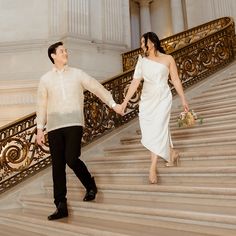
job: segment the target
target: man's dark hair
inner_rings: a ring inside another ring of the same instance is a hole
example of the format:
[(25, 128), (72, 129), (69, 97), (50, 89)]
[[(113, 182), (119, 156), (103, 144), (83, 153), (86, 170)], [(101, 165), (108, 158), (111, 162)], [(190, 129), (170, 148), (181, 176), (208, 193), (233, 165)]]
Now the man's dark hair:
[(51, 55), (52, 54), (56, 54), (56, 50), (58, 47), (63, 45), (63, 42), (59, 42), (55, 43), (50, 46), (49, 45), (48, 52), (48, 56), (52, 63), (54, 64), (54, 60)]

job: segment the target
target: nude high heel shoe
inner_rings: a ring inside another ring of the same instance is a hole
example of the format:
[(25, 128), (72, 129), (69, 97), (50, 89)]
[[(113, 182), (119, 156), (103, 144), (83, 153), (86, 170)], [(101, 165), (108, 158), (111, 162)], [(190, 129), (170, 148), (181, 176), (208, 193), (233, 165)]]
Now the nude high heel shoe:
[(169, 167), (178, 166), (179, 161), (180, 157), (179, 151), (178, 153), (176, 150), (172, 149), (171, 148), (170, 161), (166, 163), (166, 167)]

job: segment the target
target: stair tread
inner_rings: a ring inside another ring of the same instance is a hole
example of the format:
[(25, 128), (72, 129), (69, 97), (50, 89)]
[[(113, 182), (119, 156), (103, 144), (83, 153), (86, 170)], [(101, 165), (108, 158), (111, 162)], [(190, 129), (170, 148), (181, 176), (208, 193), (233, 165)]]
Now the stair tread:
[[(182, 140), (183, 139), (185, 140), (191, 138), (192, 141), (197, 140), (201, 138), (201, 140), (205, 138), (206, 139), (216, 138), (216, 134), (218, 134), (217, 137), (221, 138), (226, 135), (227, 135), (227, 138), (231, 138), (236, 136), (236, 135), (231, 135), (236, 131), (236, 127), (232, 126), (232, 129), (228, 128), (228, 130), (217, 130), (217, 128), (215, 129), (204, 129), (203, 127), (202, 132), (199, 128), (197, 131), (194, 131), (186, 129), (171, 131), (171, 134), (174, 139), (177, 139), (176, 137), (178, 137), (178, 140)], [(125, 137), (121, 138), (121, 142), (136, 140), (140, 140), (141, 138), (141, 134), (137, 134), (130, 137)]]
[(32, 231), (19, 228), (13, 226), (9, 227), (9, 225), (5, 224), (2, 222), (0, 224), (0, 228), (1, 236), (8, 236), (17, 235), (28, 236), (32, 236), (32, 232), (33, 234), (35, 236), (47, 236), (47, 234), (35, 232), (33, 232)]
[[(97, 157), (90, 160), (85, 160), (88, 165), (88, 166), (95, 165), (103, 165), (105, 169), (108, 165), (110, 169), (112, 167), (109, 165), (122, 164), (128, 164), (124, 167), (123, 165), (123, 168), (133, 165), (138, 164), (150, 164), (150, 154), (145, 154), (147, 155), (139, 156), (140, 157), (135, 156), (131, 157), (132, 156), (124, 156), (117, 158), (112, 156), (106, 157)], [(209, 161), (222, 161), (235, 160), (236, 162), (236, 158), (230, 155), (229, 156), (225, 155), (219, 156), (221, 155), (215, 156), (203, 156), (199, 154), (199, 156), (187, 156), (180, 153), (181, 157), (179, 161), (181, 163), (177, 166), (181, 166), (187, 162)], [(165, 163), (164, 159), (158, 158), (158, 165), (163, 167)], [(225, 166), (229, 166), (232, 164), (230, 163), (225, 163), (224, 167)], [(217, 163), (213, 163), (212, 165), (217, 166)], [(122, 168), (121, 167), (118, 166), (118, 168)]]
[[(176, 185), (168, 185), (164, 184), (152, 185), (147, 185), (141, 184), (137, 185), (125, 184), (127, 185), (121, 184), (110, 184), (102, 183), (98, 185), (99, 191), (106, 192), (108, 191), (113, 192), (121, 191), (124, 193), (140, 194), (142, 193), (146, 194), (149, 193), (157, 195), (165, 193), (170, 194), (168, 193), (187, 194), (194, 194), (201, 195), (207, 198), (214, 196), (216, 197), (221, 196), (225, 198), (232, 199), (236, 199), (236, 188), (235, 184), (230, 185), (222, 187), (222, 186), (212, 184), (212, 186), (198, 186)], [(70, 181), (67, 186), (71, 189), (79, 190), (84, 192), (84, 188), (82, 186), (78, 186), (78, 181)], [(47, 182), (44, 186), (52, 188), (52, 183)]]
[[(212, 221), (220, 223), (232, 224), (236, 224), (236, 219), (235, 212), (227, 213), (228, 214), (213, 212), (209, 212), (210, 207), (204, 210), (199, 211), (199, 207), (194, 208), (193, 206), (191, 210), (187, 206), (183, 209), (174, 209), (174, 204), (167, 209), (166, 205), (161, 207), (154, 207), (151, 202), (146, 202), (145, 207), (143, 201), (130, 201), (118, 199), (111, 199), (109, 203), (95, 202), (85, 202), (78, 200), (71, 200), (70, 198), (69, 204), (70, 208), (74, 209), (74, 212), (77, 208), (81, 209), (84, 208), (90, 210), (107, 211), (111, 211), (115, 213), (119, 212), (125, 214), (143, 215), (152, 216), (159, 216), (179, 218), (196, 220), (201, 221)], [(31, 196), (27, 199), (27, 195), (23, 197), (24, 202), (29, 201), (39, 206), (46, 206), (51, 205), (51, 200), (44, 195), (37, 195), (33, 196), (35, 197)], [(141, 202), (144, 205), (140, 206)], [(214, 211), (214, 206), (211, 210)]]
[[(202, 167), (197, 167), (193, 166), (185, 167), (178, 166), (175, 166), (171, 167), (162, 167), (158, 168), (158, 173), (161, 174), (175, 174), (179, 173), (183, 175), (184, 174), (200, 174), (218, 175), (223, 174), (221, 175), (228, 174), (232, 174), (232, 176), (236, 176), (236, 166), (216, 166), (210, 167), (212, 166)], [(109, 168), (111, 169), (101, 168), (97, 169), (95, 168), (91, 168), (92, 172), (95, 174), (105, 173), (116, 174), (122, 173), (125, 174), (142, 174), (147, 173), (148, 168), (146, 168), (138, 167), (134, 168), (130, 167), (132, 168), (123, 169)], [(71, 173), (73, 172), (69, 172), (69, 174)]]
[[(106, 152), (119, 151), (130, 149), (129, 150), (135, 149), (139, 149), (146, 150), (141, 143), (137, 143), (139, 144), (120, 145), (108, 146), (110, 147), (104, 148), (105, 153)], [(206, 154), (206, 151), (219, 150), (226, 150), (226, 151), (230, 149), (234, 151), (235, 149), (235, 145), (231, 145), (227, 144), (229, 145), (223, 145), (219, 147), (219, 145), (217, 145), (210, 147), (194, 147), (190, 149), (192, 151), (200, 152), (198, 151), (200, 150), (205, 151)], [(181, 151), (189, 150), (188, 148), (183, 148), (185, 149), (181, 149)]]
[[(148, 235), (153, 235), (160, 234), (163, 236), (167, 236), (171, 234), (186, 236), (189, 236), (189, 232), (182, 230), (177, 230), (169, 229), (158, 227), (141, 225), (135, 224), (128, 222), (122, 222), (110, 220), (104, 220), (96, 218), (81, 216), (78, 214), (74, 215), (73, 213), (67, 218), (61, 219), (57, 221), (52, 222), (48, 222), (45, 215), (45, 212), (39, 210), (37, 215), (34, 214), (34, 212), (27, 209), (25, 210), (19, 209), (15, 209), (10, 212), (12, 213), (7, 212), (8, 217), (16, 218), (20, 216), (24, 216), (24, 219), (31, 221), (32, 223), (36, 223), (42, 225), (42, 226), (51, 224), (51, 228), (56, 228), (58, 229), (66, 227), (67, 228), (73, 226), (73, 229), (77, 228), (77, 232), (80, 232), (79, 228), (84, 228), (83, 231), (88, 231), (88, 235), (104, 236), (107, 235), (115, 236), (115, 235), (119, 236), (126, 235), (134, 236), (136, 235), (145, 236), (148, 231)], [(192, 233), (191, 231), (191, 235), (196, 236), (203, 236), (206, 234), (196, 233)]]

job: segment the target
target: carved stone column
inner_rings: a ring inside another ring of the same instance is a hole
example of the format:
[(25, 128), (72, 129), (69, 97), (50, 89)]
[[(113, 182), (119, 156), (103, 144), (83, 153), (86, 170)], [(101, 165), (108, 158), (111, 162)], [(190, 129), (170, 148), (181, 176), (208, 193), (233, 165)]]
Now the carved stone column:
[(149, 0), (138, 0), (137, 2), (139, 3), (140, 7), (140, 21), (141, 35), (147, 32), (151, 31), (151, 25), (150, 8), (150, 3), (153, 1)]
[(67, 13), (66, 15), (67, 9), (67, 4), (65, 1), (61, 0), (51, 0), (49, 1), (50, 5), (49, 4), (51, 13), (49, 14), (50, 18), (50, 36), (53, 37), (58, 37), (61, 35), (66, 34), (67, 30)]
[(69, 0), (67, 1), (68, 5), (68, 33), (75, 36), (81, 36), (88, 37), (89, 35), (89, 1), (85, 0)]
[(178, 32), (184, 31), (184, 18), (183, 13), (182, 0), (171, 0), (171, 6), (172, 20), (173, 34), (180, 33)]
[(232, 0), (231, 1), (225, 0), (211, 0), (212, 9), (214, 17), (214, 18), (218, 18), (224, 16), (234, 16), (233, 8), (233, 4)]
[(123, 38), (123, 31), (124, 33), (123, 24), (123, 17), (122, 10), (123, 8), (122, 1), (118, 0), (105, 0), (103, 1), (104, 9), (103, 7), (104, 24), (104, 28), (103, 39), (107, 41), (109, 41), (122, 42)]

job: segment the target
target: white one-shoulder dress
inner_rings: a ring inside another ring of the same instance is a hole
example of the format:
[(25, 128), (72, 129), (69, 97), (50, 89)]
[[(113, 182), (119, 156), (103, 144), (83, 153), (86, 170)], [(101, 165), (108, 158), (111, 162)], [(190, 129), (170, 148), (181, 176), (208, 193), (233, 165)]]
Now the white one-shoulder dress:
[(147, 58), (139, 56), (139, 58), (135, 68), (135, 71), (133, 77), (135, 79), (144, 79), (143, 87), (141, 94), (141, 99), (139, 105), (139, 119), (142, 137), (140, 142), (149, 150), (169, 162), (170, 156), (170, 147), (173, 147), (170, 134), (169, 128), (170, 114), (172, 102), (172, 95), (168, 84), (168, 80), (169, 70), (167, 66), (163, 64)]

